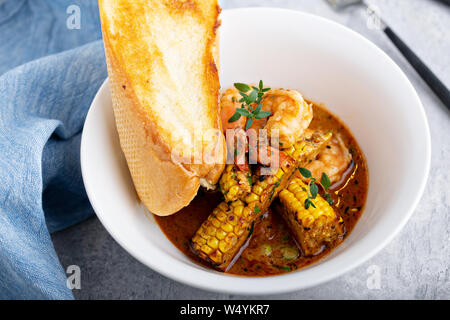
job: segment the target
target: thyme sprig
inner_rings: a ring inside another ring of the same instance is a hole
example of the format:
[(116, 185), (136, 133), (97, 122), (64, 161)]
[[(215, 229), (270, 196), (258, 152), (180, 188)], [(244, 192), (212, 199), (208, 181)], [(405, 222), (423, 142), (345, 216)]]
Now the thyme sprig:
[[(245, 131), (249, 129), (253, 123), (254, 119), (260, 119), (271, 116), (271, 112), (266, 111), (262, 110), (262, 106), (261, 101), (265, 93), (271, 89), (269, 88), (264, 88), (262, 79), (261, 81), (260, 79), (258, 87), (252, 86), (242, 83), (234, 83), (234, 87), (239, 90), (239, 94), (243, 97), (238, 101), (241, 102), (241, 108), (238, 108), (231, 118), (227, 121), (230, 123), (234, 122), (238, 120), (243, 116), (248, 118), (245, 128)], [(258, 105), (254, 108), (252, 108), (252, 104)], [(246, 93), (250, 91), (250, 93)]]
[(319, 189), (317, 183), (321, 186), (325, 192), (324, 195), (326, 201), (331, 205), (334, 203), (329, 192), (329, 187), (331, 186), (331, 182), (328, 176), (323, 172), (321, 177), (321, 181), (319, 182), (313, 177), (311, 172), (307, 169), (302, 167), (297, 167), (302, 176), (309, 180), (308, 183), (308, 196), (305, 200), (304, 205), (305, 209), (307, 209), (311, 206), (315, 208), (316, 207), (312, 200), (316, 198), (318, 194)]

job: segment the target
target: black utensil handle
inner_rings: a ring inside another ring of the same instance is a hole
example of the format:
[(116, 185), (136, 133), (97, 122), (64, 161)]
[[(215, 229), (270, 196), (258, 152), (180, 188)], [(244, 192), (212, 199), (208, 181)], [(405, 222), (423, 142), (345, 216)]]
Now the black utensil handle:
[(437, 77), (422, 61), (399, 37), (395, 34), (393, 30), (387, 27), (384, 31), (390, 39), (399, 50), (433, 91), (450, 111), (450, 92), (448, 89)]
[(447, 5), (450, 5), (450, 0), (437, 0)]

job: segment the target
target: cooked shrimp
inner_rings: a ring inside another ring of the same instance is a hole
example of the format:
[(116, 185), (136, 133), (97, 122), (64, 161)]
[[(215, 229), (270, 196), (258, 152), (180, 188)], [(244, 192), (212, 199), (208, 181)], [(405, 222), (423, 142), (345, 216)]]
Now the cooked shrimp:
[[(289, 147), (299, 140), (311, 122), (313, 114), (312, 110), (312, 106), (306, 103), (300, 93), (294, 90), (288, 90), (274, 89), (267, 92), (261, 101), (262, 109), (273, 113), (269, 118), (253, 119), (253, 123), (250, 128), (256, 130), (263, 128), (267, 130), (267, 138), (271, 138), (272, 130), (277, 130), (280, 144), (285, 148)], [(221, 118), (223, 130), (225, 134), (227, 130), (232, 129), (237, 140), (231, 136), (227, 139), (228, 155), (231, 157), (245, 169), (247, 169), (247, 163), (242, 163), (246, 153), (249, 149), (256, 150), (259, 137), (258, 131), (246, 132), (254, 139), (250, 139), (249, 144), (243, 149), (235, 146), (237, 141), (246, 142), (245, 133), (244, 129), (248, 119), (242, 116), (239, 120), (230, 123), (229, 120), (235, 113), (237, 108), (241, 107), (239, 91), (234, 88), (229, 88), (223, 94), (221, 98)], [(258, 156), (258, 152), (250, 155), (251, 160), (266, 164), (268, 159)], [(258, 106), (254, 103), (251, 107), (253, 110)], [(239, 149), (235, 153), (234, 149)], [(240, 159), (242, 161), (236, 161), (236, 159)]]
[(316, 159), (305, 166), (305, 168), (311, 171), (313, 177), (319, 181), (320, 181), (323, 171), (329, 177), (332, 184), (340, 180), (352, 161), (352, 156), (339, 135), (335, 135), (330, 141), (325, 149), (319, 153)]
[(244, 172), (249, 172), (248, 161), (246, 154), (248, 151), (248, 142), (246, 132), (242, 128), (237, 128), (232, 132), (228, 131), (226, 135), (227, 153), (227, 163), (234, 162), (239, 169)]
[(228, 88), (223, 94), (221, 98), (220, 104), (221, 110), (221, 117), (223, 132), (226, 133), (226, 130), (229, 129), (244, 128), (247, 120), (246, 117), (242, 117), (238, 120), (234, 122), (227, 122), (235, 113), (237, 108), (241, 108), (241, 104), (242, 103), (238, 102), (241, 98), (237, 89), (233, 88)]
[(270, 138), (273, 130), (278, 130), (279, 137), (279, 141), (283, 148), (290, 147), (301, 138), (304, 132), (308, 127), (313, 117), (312, 105), (311, 105), (306, 102), (298, 91), (292, 90), (273, 89), (266, 93), (262, 100), (263, 108), (273, 114), (268, 120), (264, 128), (268, 131), (267, 134)]

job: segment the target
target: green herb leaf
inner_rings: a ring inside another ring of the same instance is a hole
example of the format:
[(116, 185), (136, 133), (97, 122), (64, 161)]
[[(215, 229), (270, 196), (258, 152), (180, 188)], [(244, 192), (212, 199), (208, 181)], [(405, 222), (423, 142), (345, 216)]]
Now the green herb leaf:
[(253, 122), (253, 118), (252, 117), (248, 117), (250, 118), (248, 119), (245, 127), (245, 130), (247, 130), (252, 126)]
[(234, 83), (234, 87), (240, 91), (243, 92), (247, 92), (251, 89), (250, 88), (247, 84), (241, 83)]
[(276, 187), (272, 188), (269, 198), (269, 201), (272, 201), (272, 197), (273, 198)]
[(261, 102), (262, 98), (264, 95), (265, 94), (261, 92), (259, 93), (258, 94), (258, 99), (256, 101), (257, 105), (258, 104)]
[(236, 111), (234, 115), (233, 113), (233, 116), (227, 121), (230, 123), (234, 122), (240, 119), (241, 116), (242, 115), (237, 112)]
[(279, 269), (287, 271), (291, 271), (291, 268), (287, 266), (283, 266), (275, 265), (273, 266)]
[(251, 175), (249, 175), (248, 174), (247, 179), (249, 183), (250, 187), (252, 187), (252, 183), (253, 184)]
[(254, 220), (251, 225), (248, 237), (249, 237), (253, 234), (254, 228)]
[(250, 117), (251, 117), (251, 115), (249, 111), (245, 108), (239, 108), (241, 109), (236, 109), (236, 113), (237, 113), (243, 116)]
[[(241, 108), (236, 110), (236, 112), (227, 122), (234, 122), (240, 119), (241, 116), (244, 116), (248, 118), (245, 128), (246, 131), (251, 127), (255, 119), (260, 119), (271, 116), (270, 112), (262, 110), (262, 105), (260, 102), (266, 91), (270, 90), (270, 88), (264, 88), (262, 80), (259, 81), (259, 87), (252, 86), (242, 83), (234, 83), (235, 88), (239, 90), (239, 94), (243, 97), (238, 101), (242, 103)], [(255, 102), (257, 106), (254, 110), (251, 105)], [(245, 93), (251, 90), (251, 88), (253, 89), (249, 94)]]
[(305, 199), (304, 205), (305, 209), (309, 209), (310, 206), (313, 206), (311, 207), (316, 208), (315, 204), (312, 202), (310, 198), (306, 198), (308, 199)]
[(255, 116), (256, 117), (260, 112), (262, 108), (262, 104), (259, 104), (255, 109), (253, 112), (254, 112)]
[(308, 198), (306, 199), (305, 200), (304, 205), (305, 209), (309, 209), (311, 202), (309, 198)]
[(252, 103), (256, 101), (258, 95), (258, 91), (257, 90), (253, 90), (253, 92), (252, 90), (248, 97), (249, 98), (249, 102)]
[(240, 102), (243, 102), (248, 105), (250, 104), (249, 100), (250, 101), (249, 97), (246, 93), (242, 92), (240, 92), (238, 93), (242, 96), (242, 100), (241, 98)]
[(257, 213), (261, 212), (260, 208), (257, 206), (255, 206), (254, 211), (256, 213)]
[(331, 198), (331, 196), (328, 192), (326, 195), (326, 201), (331, 205), (333, 205), (334, 202)]
[(331, 182), (328, 176), (323, 172), (321, 178), (321, 184), (325, 190), (326, 191), (328, 191), (328, 189), (331, 185)]
[(261, 111), (257, 114), (255, 115), (255, 119), (260, 119), (268, 117), (271, 115), (271, 112), (265, 111), (263, 110)]
[[(264, 96), (264, 92), (270, 90), (270, 88), (264, 88), (262, 80), (259, 81), (259, 87), (253, 86), (250, 87), (249, 85), (242, 83), (234, 83), (235, 88), (239, 90), (239, 94), (243, 97), (238, 101), (242, 103), (241, 109), (236, 110), (240, 115), (248, 118), (247, 124), (245, 129), (248, 130), (253, 123), (253, 118), (258, 119), (269, 117), (271, 113), (267, 111), (263, 111), (260, 102)], [(258, 105), (255, 109), (251, 106), (254, 102)], [(239, 120), (238, 116), (235, 116), (234, 121)], [(251, 90), (249, 94), (246, 93)]]
[(311, 178), (312, 174), (308, 169), (300, 167), (298, 167), (298, 169), (302, 176), (306, 178)]
[(316, 198), (319, 190), (317, 185), (314, 183), (310, 185), (310, 190), (311, 196), (314, 200)]

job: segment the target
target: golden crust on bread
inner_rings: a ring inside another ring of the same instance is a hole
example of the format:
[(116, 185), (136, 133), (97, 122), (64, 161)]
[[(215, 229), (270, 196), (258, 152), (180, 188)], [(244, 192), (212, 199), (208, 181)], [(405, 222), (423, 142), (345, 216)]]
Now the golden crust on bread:
[[(151, 212), (160, 215), (169, 215), (188, 205), (195, 196), (201, 183), (209, 186), (217, 182), (224, 168), (226, 152), (219, 114), (219, 85), (216, 49), (219, 8), (216, 0), (156, 0), (148, 1), (126, 0), (99, 0), (99, 6), (113, 107), (121, 146), (126, 158), (136, 190), (141, 200)], [(198, 136), (207, 132), (207, 137), (199, 141)]]

